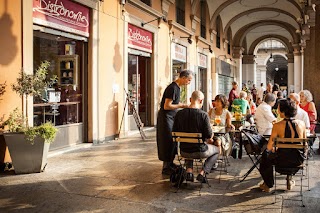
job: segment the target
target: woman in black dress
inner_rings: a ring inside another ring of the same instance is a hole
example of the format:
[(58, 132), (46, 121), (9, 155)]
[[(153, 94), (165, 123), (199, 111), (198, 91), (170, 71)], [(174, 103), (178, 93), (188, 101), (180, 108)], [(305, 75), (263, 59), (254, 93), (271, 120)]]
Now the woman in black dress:
[(162, 174), (170, 175), (174, 167), (173, 161), (175, 157), (175, 149), (174, 145), (172, 141), (172, 134), (171, 136), (173, 124), (176, 113), (179, 108), (185, 108), (189, 106), (186, 104), (180, 103), (180, 88), (181, 86), (190, 84), (192, 77), (192, 71), (185, 70), (180, 72), (179, 78), (173, 82), (165, 89), (160, 106), (160, 109), (158, 113), (157, 124), (157, 138), (158, 156), (159, 160), (163, 161), (163, 165)]

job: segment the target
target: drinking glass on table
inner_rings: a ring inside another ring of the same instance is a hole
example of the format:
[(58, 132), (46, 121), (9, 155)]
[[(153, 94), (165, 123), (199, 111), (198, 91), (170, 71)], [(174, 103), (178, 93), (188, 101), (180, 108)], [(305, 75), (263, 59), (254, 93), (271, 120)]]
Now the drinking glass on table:
[(215, 122), (217, 126), (219, 126), (221, 122), (221, 117), (219, 116), (215, 116)]

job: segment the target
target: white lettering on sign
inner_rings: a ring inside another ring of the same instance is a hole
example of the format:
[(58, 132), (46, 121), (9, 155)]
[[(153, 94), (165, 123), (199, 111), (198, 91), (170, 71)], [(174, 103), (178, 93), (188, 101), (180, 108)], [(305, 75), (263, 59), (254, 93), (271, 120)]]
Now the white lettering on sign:
[(134, 30), (130, 28), (129, 27), (129, 32), (128, 36), (130, 40), (134, 40), (135, 42), (149, 46), (152, 46), (152, 42), (150, 37), (149, 36), (145, 36), (141, 35), (140, 31), (136, 29)]
[(131, 24), (128, 24), (128, 46), (135, 49), (141, 50), (147, 52), (152, 53), (152, 49), (153, 35), (151, 32), (144, 30), (138, 27)]
[(81, 11), (78, 12), (65, 8), (62, 2), (58, 2), (58, 0), (53, 1), (55, 2), (40, 0), (40, 5), (35, 8), (33, 8), (33, 10), (41, 13), (61, 21), (78, 26), (83, 27), (87, 27), (89, 26), (89, 22), (86, 16), (83, 15)]

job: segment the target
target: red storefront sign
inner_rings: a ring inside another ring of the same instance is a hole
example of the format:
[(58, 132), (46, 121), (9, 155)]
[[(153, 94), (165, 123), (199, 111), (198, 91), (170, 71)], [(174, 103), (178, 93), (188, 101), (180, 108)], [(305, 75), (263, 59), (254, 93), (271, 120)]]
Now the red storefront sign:
[(141, 50), (147, 52), (152, 53), (152, 46), (153, 34), (150, 32), (142, 29), (130, 24), (128, 24), (128, 46), (135, 49)]
[(33, 0), (33, 22), (36, 24), (42, 25), (84, 36), (89, 37), (89, 8), (83, 6), (73, 2), (69, 0)]

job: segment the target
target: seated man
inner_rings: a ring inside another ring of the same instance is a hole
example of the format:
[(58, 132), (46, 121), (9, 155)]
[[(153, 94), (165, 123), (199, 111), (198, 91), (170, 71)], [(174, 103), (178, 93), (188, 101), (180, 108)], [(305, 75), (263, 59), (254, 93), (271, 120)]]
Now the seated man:
[[(220, 148), (212, 144), (214, 143), (212, 136), (212, 130), (210, 124), (210, 120), (208, 115), (205, 111), (201, 110), (203, 104), (204, 94), (200, 91), (194, 91), (190, 99), (191, 103), (189, 107), (179, 111), (176, 115), (174, 121), (173, 128), (173, 132), (201, 133), (204, 143), (199, 146), (199, 144), (193, 144), (183, 143), (180, 145), (181, 153), (182, 157), (193, 158), (207, 158), (202, 169), (197, 177), (197, 180), (203, 183), (207, 182), (206, 178), (206, 174), (210, 173), (211, 170), (217, 161), (220, 150)], [(189, 181), (193, 181), (194, 177), (192, 171), (193, 173), (193, 161), (186, 161), (187, 169), (187, 175), (186, 179)], [(218, 140), (214, 144), (220, 145)]]
[[(241, 109), (242, 115), (244, 115), (251, 114), (251, 110), (248, 102), (246, 99), (247, 97), (247, 93), (245, 91), (241, 91), (239, 95), (239, 98), (234, 100), (232, 103), (232, 105), (239, 105)], [(232, 108), (232, 112), (235, 112), (235, 110), (236, 109)]]
[(262, 135), (269, 135), (271, 134), (271, 130), (274, 122), (276, 122), (276, 117), (273, 115), (272, 110), (272, 106), (274, 106), (275, 102), (275, 96), (271, 93), (267, 93), (264, 98), (264, 102), (260, 104), (257, 108), (255, 116), (256, 125), (258, 132)]

